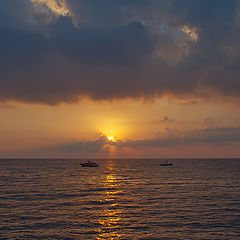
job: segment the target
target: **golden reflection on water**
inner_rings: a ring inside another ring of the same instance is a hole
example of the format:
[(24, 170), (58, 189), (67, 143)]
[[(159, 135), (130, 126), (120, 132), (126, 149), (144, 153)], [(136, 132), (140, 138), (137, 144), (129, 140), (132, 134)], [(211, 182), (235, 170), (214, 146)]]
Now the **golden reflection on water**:
[(101, 225), (102, 226), (98, 229), (99, 235), (97, 238), (98, 240), (107, 239), (113, 240), (122, 238), (122, 235), (118, 233), (116, 229), (119, 228), (119, 223), (121, 220), (121, 216), (122, 210), (117, 208), (118, 204), (117, 202), (116, 204), (117, 196), (118, 194), (122, 192), (122, 190), (119, 190), (119, 183), (116, 177), (117, 177), (115, 173), (112, 171), (114, 170), (112, 166), (113, 162), (112, 163), (111, 161), (109, 166), (107, 166), (110, 173), (107, 173), (106, 178), (104, 182), (104, 185), (106, 189), (104, 197), (105, 198), (100, 201), (103, 202), (112, 202), (112, 203), (104, 205), (103, 204), (103, 208), (99, 213), (99, 219), (98, 221)]

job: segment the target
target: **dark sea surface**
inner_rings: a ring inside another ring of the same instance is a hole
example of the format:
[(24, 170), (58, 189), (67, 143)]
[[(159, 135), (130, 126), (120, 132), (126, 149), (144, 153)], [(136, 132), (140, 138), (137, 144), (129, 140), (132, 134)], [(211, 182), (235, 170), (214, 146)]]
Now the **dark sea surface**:
[(161, 167), (162, 160), (97, 160), (100, 166), (96, 168), (85, 168), (80, 166), (81, 160), (2, 160), (0, 162), (0, 239), (115, 239), (185, 239), (240, 239), (240, 159), (204, 159), (172, 160), (174, 167)]

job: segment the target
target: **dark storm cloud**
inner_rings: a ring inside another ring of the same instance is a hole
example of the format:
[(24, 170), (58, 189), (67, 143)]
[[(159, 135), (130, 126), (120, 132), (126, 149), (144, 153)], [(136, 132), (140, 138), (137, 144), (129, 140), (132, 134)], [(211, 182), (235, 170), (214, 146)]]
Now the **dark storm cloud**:
[(52, 104), (77, 101), (81, 97), (88, 96), (94, 99), (108, 99), (134, 97), (155, 97), (167, 93), (171, 93), (180, 96), (196, 95), (203, 97), (209, 97), (209, 93), (202, 90), (209, 88), (222, 95), (239, 97), (240, 93), (239, 69), (240, 57), (240, 13), (239, 2), (234, 0), (154, 0), (124, 0), (120, 1), (72, 0), (65, 1), (67, 9), (70, 14), (66, 16), (57, 16), (53, 12), (40, 10), (28, 1), (20, 0), (2, 0), (0, 4), (0, 100), (16, 99), (22, 101)]

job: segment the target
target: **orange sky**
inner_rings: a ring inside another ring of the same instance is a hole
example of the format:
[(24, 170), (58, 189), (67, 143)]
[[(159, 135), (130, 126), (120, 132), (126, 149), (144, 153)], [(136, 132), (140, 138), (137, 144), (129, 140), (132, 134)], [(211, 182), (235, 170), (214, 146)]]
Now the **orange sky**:
[(0, 139), (0, 153), (2, 157), (8, 156), (11, 157), (19, 156), (64, 157), (83, 157), (158, 157), (197, 156), (202, 157), (210, 156), (229, 155), (238, 156), (240, 151), (236, 147), (236, 142), (226, 144), (202, 142), (199, 143), (179, 144), (171, 146), (158, 146), (153, 148), (148, 146), (130, 147), (121, 148), (105, 144), (107, 151), (87, 152), (76, 151), (64, 152), (54, 149), (56, 146), (67, 145), (73, 143), (94, 141), (99, 138), (101, 134), (126, 141), (133, 141), (157, 139), (166, 135), (171, 130), (178, 131), (180, 135), (186, 132), (210, 128), (239, 128), (240, 113), (239, 108), (233, 104), (208, 103), (204, 102), (196, 104), (175, 100), (170, 100), (166, 98), (154, 101), (132, 100), (125, 100), (105, 101), (95, 102), (87, 99), (75, 104), (62, 104), (55, 106), (26, 104), (15, 102), (7, 102), (0, 105), (0, 130), (1, 134)]

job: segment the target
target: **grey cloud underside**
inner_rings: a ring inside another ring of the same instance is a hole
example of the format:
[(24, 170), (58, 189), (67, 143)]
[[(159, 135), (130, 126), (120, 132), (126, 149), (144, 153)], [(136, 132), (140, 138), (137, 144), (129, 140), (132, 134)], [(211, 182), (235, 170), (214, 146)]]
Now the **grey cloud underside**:
[[(197, 94), (204, 97), (200, 90), (204, 88), (213, 88), (218, 93), (228, 96), (240, 96), (239, 66), (240, 60), (240, 29), (239, 2), (232, 0), (170, 0), (142, 0), (104, 1), (90, 0), (67, 0), (67, 6), (72, 15), (58, 17), (49, 11), (47, 13), (37, 12), (29, 1), (17, 0), (8, 1), (2, 0), (0, 6), (0, 100), (14, 99), (22, 101), (55, 104), (62, 102), (73, 102), (84, 96), (99, 99), (150, 97), (160, 96), (169, 92), (179, 96), (192, 96)], [(188, 35), (179, 30), (183, 26), (187, 26), (191, 29), (195, 29), (199, 36), (198, 41), (191, 41)]]
[(125, 146), (134, 148), (139, 147), (168, 147), (177, 145), (182, 144), (192, 144), (196, 143), (211, 144), (225, 144), (235, 142), (240, 142), (240, 128), (229, 128), (217, 128), (201, 129), (190, 131), (183, 132), (171, 129), (167, 129), (167, 134), (163, 135), (156, 139), (145, 140), (129, 141), (124, 142), (116, 145), (125, 147)]
[(236, 142), (240, 142), (240, 128), (224, 128), (200, 129), (186, 132), (182, 132), (175, 130), (168, 129), (167, 133), (155, 139), (141, 140), (129, 140), (123, 141), (119, 140), (115, 142), (109, 142), (105, 136), (101, 136), (99, 139), (92, 141), (82, 141), (59, 146), (54, 149), (60, 150), (66, 152), (87, 152), (96, 153), (100, 151), (104, 146), (108, 146), (112, 145), (118, 148), (129, 148), (133, 149), (140, 148), (157, 148), (170, 147), (179, 145), (194, 144), (227, 144)]

